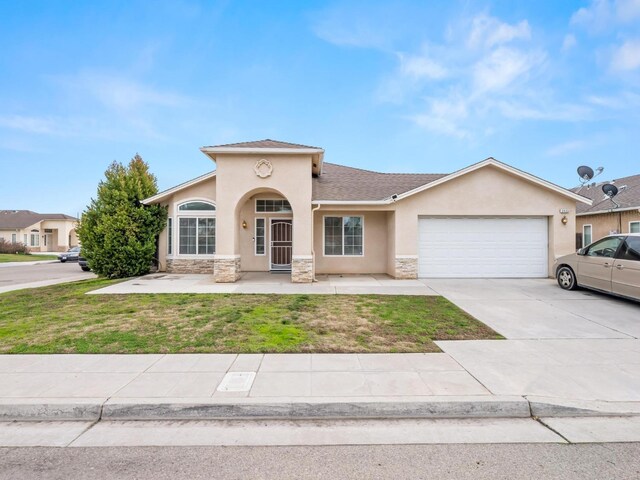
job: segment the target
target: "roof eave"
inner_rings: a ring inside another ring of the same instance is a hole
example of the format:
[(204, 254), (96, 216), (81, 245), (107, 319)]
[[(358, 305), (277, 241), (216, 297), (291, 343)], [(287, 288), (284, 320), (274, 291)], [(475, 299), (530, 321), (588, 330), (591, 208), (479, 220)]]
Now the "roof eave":
[(324, 149), (308, 148), (284, 148), (262, 147), (201, 147), (200, 151), (206, 154), (212, 158), (216, 158), (211, 154), (235, 154), (239, 153), (252, 154), (309, 154), (324, 155)]
[(386, 199), (380, 200), (312, 200), (312, 205), (376, 205), (388, 205), (394, 201), (390, 198)]
[(147, 205), (154, 204), (167, 197), (185, 188), (192, 186), (201, 182), (207, 180), (216, 176), (216, 171), (213, 171), (195, 178), (159, 193), (151, 197), (149, 197), (141, 201), (142, 204)]
[(631, 211), (637, 210), (640, 214), (640, 206), (634, 206), (636, 207), (631, 207), (617, 208), (613, 207), (609, 209), (594, 211), (576, 213), (576, 216), (585, 216), (601, 214)]

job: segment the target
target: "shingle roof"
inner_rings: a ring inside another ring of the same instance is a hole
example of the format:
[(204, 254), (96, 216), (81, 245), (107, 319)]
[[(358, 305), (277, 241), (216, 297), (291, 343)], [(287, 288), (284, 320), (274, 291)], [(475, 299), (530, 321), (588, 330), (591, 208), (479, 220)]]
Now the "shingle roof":
[[(576, 214), (581, 214), (605, 211), (616, 208), (614, 203), (608, 198), (606, 198), (602, 190), (602, 185), (612, 181), (599, 183), (594, 186), (577, 188), (571, 190), (593, 200), (593, 205), (577, 204)], [(613, 180), (614, 185), (619, 188), (626, 184), (626, 189), (620, 191), (614, 198), (616, 203), (620, 204), (620, 208), (640, 208), (640, 174)]]
[(301, 148), (310, 149), (322, 149), (319, 147), (310, 146), (286, 142), (269, 139), (265, 139), (263, 140), (235, 143), (218, 145), (207, 147), (208, 148), (286, 148), (297, 149)]
[(54, 214), (42, 214), (27, 210), (0, 210), (0, 229), (20, 229), (28, 227), (42, 220), (77, 220), (76, 218), (68, 215), (56, 213)]
[(395, 173), (381, 173), (324, 162), (322, 174), (318, 177), (314, 177), (312, 183), (313, 191), (312, 200), (366, 201), (387, 199), (393, 195), (404, 193), (448, 175), (444, 174), (417, 174)]

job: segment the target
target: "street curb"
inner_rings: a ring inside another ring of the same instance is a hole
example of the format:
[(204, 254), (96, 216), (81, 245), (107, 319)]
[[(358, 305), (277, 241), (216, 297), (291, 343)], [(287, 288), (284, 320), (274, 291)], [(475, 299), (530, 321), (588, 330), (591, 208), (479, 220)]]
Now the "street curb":
[(158, 399), (113, 399), (103, 403), (87, 402), (74, 404), (72, 399), (59, 400), (55, 402), (43, 401), (24, 404), (14, 403), (0, 403), (0, 421), (25, 420), (193, 420), (259, 418), (284, 419), (323, 418), (347, 418), (351, 419), (368, 418), (527, 418), (531, 416), (529, 404), (523, 397), (438, 397), (427, 399), (414, 399), (365, 399), (323, 398), (319, 399), (297, 398), (266, 398), (260, 399), (242, 398), (174, 399), (162, 401)]
[(526, 397), (530, 405), (531, 411), (531, 415), (537, 417), (588, 417), (595, 416), (599, 417), (608, 416), (636, 416), (640, 415), (640, 402), (614, 402), (594, 400), (580, 400), (533, 396)]
[(4, 403), (0, 404), (0, 421), (32, 420), (47, 421), (75, 420), (76, 421), (96, 421), (100, 419), (102, 414), (102, 403), (96, 403), (74, 402), (72, 400), (67, 402), (27, 403)]
[(173, 398), (169, 399), (145, 398), (100, 399), (94, 398), (0, 399), (0, 421), (64, 421), (135, 420), (199, 420), (265, 418), (276, 419), (312, 419), (333, 418), (356, 419), (390, 418), (469, 419), (494, 418), (640, 416), (640, 402), (620, 402), (590, 401), (540, 397), (498, 396), (475, 396), (459, 397), (435, 396), (430, 398), (410, 397), (381, 397), (369, 399), (360, 397), (309, 398), (297, 397), (267, 398)]

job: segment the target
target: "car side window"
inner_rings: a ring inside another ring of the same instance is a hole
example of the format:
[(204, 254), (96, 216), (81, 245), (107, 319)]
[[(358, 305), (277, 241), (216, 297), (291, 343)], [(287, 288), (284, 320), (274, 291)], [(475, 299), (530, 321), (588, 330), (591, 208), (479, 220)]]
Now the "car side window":
[(593, 257), (600, 257), (613, 258), (622, 242), (622, 237), (608, 237), (591, 245), (585, 255)]
[(618, 257), (620, 259), (640, 262), (640, 237), (627, 237)]

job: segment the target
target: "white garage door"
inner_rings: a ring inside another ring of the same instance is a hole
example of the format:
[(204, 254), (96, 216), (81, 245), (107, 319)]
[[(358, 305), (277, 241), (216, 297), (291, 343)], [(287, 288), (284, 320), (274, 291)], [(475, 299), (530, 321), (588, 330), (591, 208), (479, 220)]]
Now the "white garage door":
[(527, 277), (548, 277), (548, 234), (546, 217), (525, 218), (485, 217), (472, 217), (468, 218), (419, 218), (419, 277), (479, 278), (500, 277), (522, 278)]

